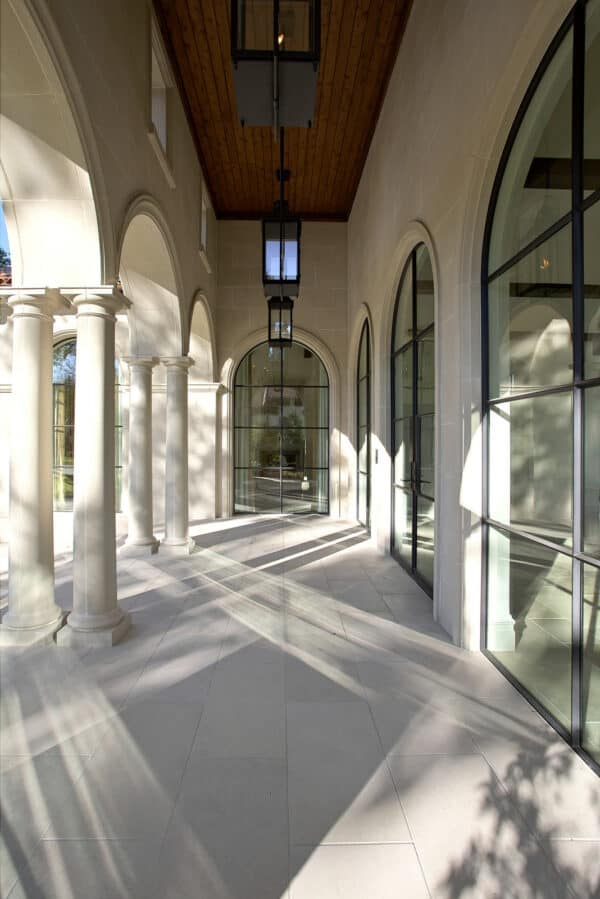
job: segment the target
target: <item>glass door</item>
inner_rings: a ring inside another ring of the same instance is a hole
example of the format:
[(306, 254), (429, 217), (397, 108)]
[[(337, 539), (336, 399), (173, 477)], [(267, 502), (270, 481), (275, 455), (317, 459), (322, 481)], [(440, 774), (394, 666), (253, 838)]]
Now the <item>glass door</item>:
[(411, 254), (403, 273), (398, 293), (394, 319), (392, 358), (393, 519), (392, 526), (392, 553), (431, 594), (433, 589), (435, 486), (434, 482), (435, 432), (435, 353), (433, 275), (429, 255), (424, 244), (420, 244)]
[(265, 342), (252, 350), (242, 361), (236, 373), (234, 399), (234, 509), (235, 513), (254, 512), (313, 512), (326, 514), (328, 510), (329, 470), (328, 379), (323, 364), (311, 350), (297, 343), (283, 349), (271, 347)]
[(371, 413), (370, 385), (371, 375), (369, 323), (365, 320), (362, 330), (359, 346), (357, 376), (357, 520), (366, 527), (370, 528), (370, 447)]

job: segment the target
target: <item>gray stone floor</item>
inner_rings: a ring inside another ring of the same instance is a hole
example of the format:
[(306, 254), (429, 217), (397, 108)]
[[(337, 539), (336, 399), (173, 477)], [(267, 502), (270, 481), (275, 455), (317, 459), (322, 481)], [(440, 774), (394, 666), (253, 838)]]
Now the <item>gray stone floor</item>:
[[(430, 602), (392, 560), (379, 557), (355, 524), (312, 518), (238, 519), (195, 528), (197, 551), (190, 556), (119, 561), (119, 589), (122, 605), (133, 613), (133, 632), (120, 646), (80, 654), (55, 646), (2, 653), (2, 896), (62, 899), (362, 899), (600, 897), (600, 781), (482, 656), (457, 650), (432, 620)], [(70, 563), (67, 557), (57, 566), (57, 594), (67, 608), (70, 600)]]

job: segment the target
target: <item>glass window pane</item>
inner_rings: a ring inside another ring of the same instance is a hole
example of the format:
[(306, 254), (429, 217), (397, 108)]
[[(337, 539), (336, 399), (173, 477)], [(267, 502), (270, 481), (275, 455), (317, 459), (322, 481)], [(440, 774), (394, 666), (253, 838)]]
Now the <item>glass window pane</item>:
[(238, 368), (235, 379), (236, 385), (256, 386), (278, 384), (280, 381), (281, 349), (277, 347), (269, 347), (267, 343), (262, 343), (245, 356)]
[(421, 331), (434, 322), (434, 290), (432, 266), (428, 250), (422, 243), (416, 250), (416, 290), (417, 294), (416, 301), (417, 331)]
[(434, 332), (432, 330), (417, 341), (417, 414), (433, 413), (435, 409), (435, 397), (434, 393), (435, 383), (435, 355)]
[(366, 526), (368, 523), (368, 515), (367, 504), (368, 500), (367, 493), (367, 474), (359, 474), (358, 479), (358, 519), (360, 523)]
[(589, 555), (600, 558), (600, 387), (587, 388), (584, 394), (584, 484), (583, 513), (584, 551)]
[(419, 483), (418, 487), (419, 491), (429, 497), (434, 498), (435, 493), (434, 482), (434, 415), (428, 415), (421, 418), (417, 419), (417, 426), (419, 429)]
[(238, 0), (237, 8), (238, 21), (237, 48), (241, 50), (252, 51), (273, 51), (273, 25), (274, 5), (273, 0)]
[(398, 349), (413, 337), (413, 323), (412, 319), (413, 315), (412, 292), (412, 253), (403, 272), (397, 301), (395, 319), (395, 328), (393, 346), (394, 351)]
[(573, 375), (571, 253), (571, 227), (567, 226), (489, 285), (489, 334), (490, 398), (571, 382)]
[(406, 486), (410, 483), (411, 477), (410, 472), (411, 468), (412, 448), (412, 417), (395, 422), (395, 432), (394, 484), (402, 484)]
[(394, 516), (393, 547), (395, 554), (399, 556), (409, 568), (412, 564), (412, 532), (413, 528), (412, 519), (412, 495), (399, 488), (394, 488)]
[(411, 345), (409, 347), (394, 357), (394, 372), (395, 384), (394, 407), (394, 418), (403, 418), (413, 414), (413, 398), (412, 393), (413, 377), (413, 350)]
[(360, 342), (359, 352), (358, 379), (363, 378), (368, 374), (369, 338), (369, 332), (368, 325), (365, 321), (362, 332)]
[(587, 379), (600, 377), (600, 215), (600, 201), (585, 212), (584, 217), (585, 306), (584, 311), (584, 375)]
[(358, 422), (359, 426), (366, 426), (368, 422), (368, 394), (369, 380), (366, 378), (359, 382), (358, 389)]
[(328, 429), (284, 429), (281, 433), (281, 450), (282, 456), (281, 461), (282, 469), (302, 471), (306, 468), (326, 468), (328, 463)]
[(571, 560), (567, 556), (522, 538), (490, 528), (489, 541), (487, 648), (551, 714), (569, 730), (571, 725), (571, 629), (572, 625)]
[[(309, 349), (295, 342), (291, 347), (284, 347), (283, 352), (283, 384), (297, 386), (328, 386), (327, 374), (324, 366), (318, 357)], [(279, 371), (276, 377), (274, 383), (279, 383)]]
[(573, 425), (572, 396), (570, 392), (516, 400), (490, 407), (489, 472), (489, 500), (490, 516), (498, 521), (515, 526), (564, 545), (571, 545), (572, 535)]
[(284, 472), (282, 483), (283, 512), (308, 512), (326, 514), (328, 510), (328, 474), (326, 470), (313, 470), (307, 469), (303, 472)]
[(572, 28), (554, 56), (542, 79), (526, 112), (511, 150), (496, 205), (489, 255), (489, 273), (493, 272), (570, 210), (572, 181), (571, 160), (571, 108)]
[[(282, 387), (282, 427), (328, 427), (328, 388), (303, 387)], [(268, 388), (273, 391), (278, 388)]]
[(590, 565), (584, 565), (583, 645), (582, 692), (582, 720), (583, 724), (582, 743), (585, 750), (600, 763), (600, 570)]
[(235, 469), (235, 495), (234, 512), (280, 512), (281, 508), (279, 469), (276, 474), (270, 473), (264, 469)]
[(584, 192), (587, 194), (600, 188), (600, 170), (599, 166), (600, 152), (600, 1), (588, 2), (586, 13), (586, 43), (584, 121)]
[(416, 569), (426, 583), (433, 589), (434, 547), (434, 502), (417, 496), (416, 556)]
[(55, 469), (53, 473), (53, 484), (54, 506), (55, 510), (60, 511), (67, 511), (72, 509), (73, 501), (73, 474), (65, 472), (60, 469)]
[(368, 433), (367, 428), (359, 428), (358, 451), (358, 467), (360, 472), (367, 473), (368, 471)]
[(237, 429), (235, 437), (235, 466), (242, 467), (279, 468), (281, 447), (279, 429)]
[(254, 388), (235, 387), (235, 425), (247, 427), (252, 425), (256, 427), (279, 427), (281, 416), (281, 388), (266, 386)]

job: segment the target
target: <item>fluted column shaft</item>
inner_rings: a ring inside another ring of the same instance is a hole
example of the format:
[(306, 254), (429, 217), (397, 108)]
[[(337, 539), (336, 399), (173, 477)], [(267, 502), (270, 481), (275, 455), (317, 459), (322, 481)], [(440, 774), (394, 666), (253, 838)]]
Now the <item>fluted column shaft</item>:
[(74, 462), (74, 546), (73, 569), (73, 609), (66, 626), (58, 635), (58, 642), (88, 646), (113, 644), (117, 642), (129, 628), (130, 620), (117, 604), (116, 565), (114, 397), (115, 393), (115, 313), (126, 306), (127, 302), (119, 293), (96, 294), (90, 291), (76, 297), (73, 301), (77, 309), (77, 341)]
[(68, 311), (69, 305), (56, 290), (14, 295), (10, 301), (13, 310), (13, 353), (10, 443), (9, 542), (9, 576), (8, 609), (2, 623), (0, 643), (22, 645), (51, 640), (62, 623), (64, 615), (54, 598), (53, 491), (52, 485), (53, 447), (52, 417), (53, 413), (52, 362), (53, 313)]
[(188, 357), (168, 357), (161, 360), (167, 369), (166, 451), (165, 536), (164, 547), (174, 547), (189, 548), (188, 471), (188, 370), (194, 361)]
[(128, 513), (128, 533), (125, 550), (155, 552), (159, 544), (153, 533), (152, 449), (152, 370), (159, 360), (154, 357), (129, 357), (125, 359), (129, 367), (130, 377), (129, 412), (129, 490)]

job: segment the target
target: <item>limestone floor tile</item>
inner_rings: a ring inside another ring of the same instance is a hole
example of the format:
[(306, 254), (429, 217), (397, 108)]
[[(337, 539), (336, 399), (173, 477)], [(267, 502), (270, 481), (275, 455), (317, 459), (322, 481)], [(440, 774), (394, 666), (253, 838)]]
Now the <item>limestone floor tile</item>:
[(128, 704), (142, 700), (171, 701), (202, 703), (210, 685), (219, 654), (220, 642), (208, 640), (200, 633), (193, 631), (185, 634), (167, 634), (146, 664), (127, 699)]
[(578, 899), (598, 899), (600, 895), (600, 841), (558, 839), (550, 841), (547, 845), (547, 850), (562, 878), (568, 885), (572, 895)]
[(218, 666), (209, 692), (192, 751), (192, 760), (204, 757), (253, 757), (279, 759), (285, 757), (285, 712), (283, 680), (279, 666), (267, 663), (262, 665), (247, 665), (243, 674), (239, 666), (229, 665)]
[(280, 899), (287, 895), (288, 875), (288, 840), (285, 761), (231, 758), (227, 759), (203, 759), (197, 764), (191, 763), (186, 772), (174, 816), (170, 824), (160, 859), (160, 878), (159, 899)]
[(542, 839), (569, 838), (600, 840), (600, 778), (553, 732), (549, 732), (545, 742), (495, 736), (477, 741), (480, 749), (532, 830)]
[(348, 845), (305, 847), (292, 847), (290, 862), (291, 871), (290, 899), (367, 899), (429, 899), (429, 895), (413, 844), (399, 845)]
[(307, 652), (303, 659), (288, 657), (285, 663), (285, 693), (288, 702), (316, 702), (355, 701), (363, 698), (359, 686), (356, 667), (351, 661), (335, 658), (319, 651), (310, 656)]
[(288, 703), (288, 763), (291, 844), (317, 845), (321, 843), (401, 841), (410, 839), (404, 816), (382, 754), (367, 705), (360, 702), (334, 702), (330, 703)]
[(431, 894), (433, 899), (457, 896), (466, 899), (496, 899), (504, 896), (516, 899), (565, 899), (567, 891), (543, 846), (526, 827), (522, 818), (483, 757), (476, 755), (440, 756), (389, 757), (390, 766)]
[(43, 840), (10, 894), (10, 899), (104, 899), (154, 899), (157, 859), (160, 844), (155, 842), (112, 840), (71, 840), (57, 841)]
[(104, 738), (77, 784), (54, 815), (47, 836), (56, 839), (98, 838), (149, 839), (162, 837), (168, 823), (202, 710), (190, 704), (141, 702), (126, 708)]
[(0, 803), (2, 811), (0, 833), (0, 895), (7, 896), (17, 877), (18, 871), (23, 870), (33, 851), (46, 830), (64, 795), (73, 789), (83, 770), (83, 760), (75, 756), (64, 756), (54, 753), (46, 753), (33, 758), (17, 757), (3, 757), (0, 778)]

